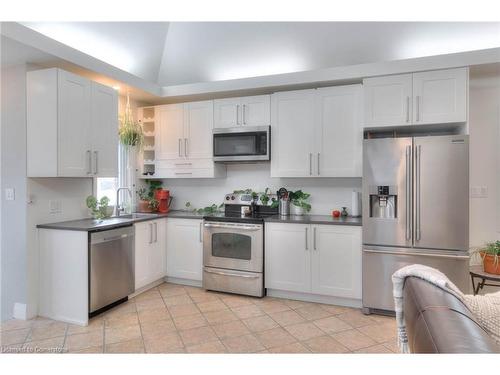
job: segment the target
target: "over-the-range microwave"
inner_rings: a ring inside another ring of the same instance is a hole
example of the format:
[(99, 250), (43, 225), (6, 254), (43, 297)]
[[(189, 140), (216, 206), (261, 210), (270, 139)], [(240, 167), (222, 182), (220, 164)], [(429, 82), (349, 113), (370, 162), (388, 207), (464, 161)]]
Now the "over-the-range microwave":
[(216, 162), (245, 162), (266, 161), (270, 161), (270, 144), (271, 130), (270, 126), (238, 126), (240, 127), (218, 128), (213, 129), (213, 160)]

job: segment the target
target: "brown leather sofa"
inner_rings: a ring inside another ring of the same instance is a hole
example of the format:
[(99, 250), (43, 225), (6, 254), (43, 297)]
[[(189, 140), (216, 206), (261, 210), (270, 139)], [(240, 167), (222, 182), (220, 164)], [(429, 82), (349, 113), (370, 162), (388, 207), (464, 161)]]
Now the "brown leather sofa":
[(404, 305), (404, 314), (409, 346), (411, 353), (500, 353), (500, 347), (475, 320), (466, 306), (455, 296), (419, 278), (410, 277), (405, 280), (403, 297)]

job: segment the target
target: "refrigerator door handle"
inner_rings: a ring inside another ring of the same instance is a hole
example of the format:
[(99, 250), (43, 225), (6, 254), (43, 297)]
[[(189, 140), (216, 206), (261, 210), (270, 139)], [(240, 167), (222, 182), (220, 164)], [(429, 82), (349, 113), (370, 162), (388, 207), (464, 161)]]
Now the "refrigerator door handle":
[(416, 252), (400, 252), (380, 250), (371, 250), (363, 249), (364, 252), (368, 253), (383, 254), (396, 255), (419, 256), (426, 257), (445, 258), (461, 260), (466, 260), (470, 259), (470, 257), (466, 255), (441, 254), (420, 253)]
[(411, 146), (407, 146), (406, 149), (406, 207), (406, 241), (411, 240)]
[(416, 241), (420, 241), (421, 237), (421, 232), (420, 219), (421, 213), (420, 215), (421, 203), (421, 191), (420, 187), (421, 177), (421, 145), (418, 145), (416, 152), (416, 184), (415, 189), (416, 187), (415, 207), (416, 205), (415, 232), (416, 230), (415, 237)]

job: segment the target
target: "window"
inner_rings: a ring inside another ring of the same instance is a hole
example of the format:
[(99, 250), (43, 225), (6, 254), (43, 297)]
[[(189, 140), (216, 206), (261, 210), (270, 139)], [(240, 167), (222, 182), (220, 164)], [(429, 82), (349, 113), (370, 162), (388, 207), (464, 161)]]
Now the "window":
[(109, 198), (110, 203), (108, 204), (111, 206), (115, 206), (116, 202), (116, 191), (118, 187), (118, 178), (111, 177), (113, 178), (96, 178), (96, 196), (98, 200), (105, 196)]

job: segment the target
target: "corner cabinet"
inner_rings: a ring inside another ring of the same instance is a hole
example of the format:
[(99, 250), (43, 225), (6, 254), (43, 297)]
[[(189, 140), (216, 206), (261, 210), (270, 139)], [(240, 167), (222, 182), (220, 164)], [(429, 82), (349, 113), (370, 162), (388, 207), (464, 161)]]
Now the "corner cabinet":
[(118, 133), (118, 99), (116, 91), (111, 88), (59, 69), (54, 68), (27, 72), (27, 177), (113, 177), (117, 175)]
[(135, 289), (137, 290), (145, 286), (166, 276), (166, 262), (167, 236), (166, 225), (167, 219), (158, 219), (149, 221), (141, 222), (134, 224), (135, 230)]
[(167, 233), (167, 277), (177, 279), (189, 280), (197, 282), (201, 282), (202, 278), (203, 258), (203, 221), (194, 219), (168, 218), (166, 227)]
[(221, 177), (225, 176), (225, 166), (212, 161), (213, 125), (213, 101), (202, 101), (189, 103), (162, 105), (155, 108), (157, 119), (155, 125), (155, 178), (200, 178)]
[(236, 98), (220, 99), (214, 101), (214, 127), (219, 128), (243, 126), (261, 126), (270, 125), (270, 95), (260, 95), (258, 96), (253, 96)]
[(362, 92), (361, 85), (351, 85), (326, 88), (285, 92), (280, 92), (272, 95), (272, 119), (271, 123), (272, 137), (271, 177), (360, 177), (362, 173)]
[(265, 256), (266, 288), (280, 291), (302, 293), (356, 300), (361, 299), (361, 269), (361, 227), (355, 226), (331, 225), (313, 225), (282, 223), (267, 223), (265, 237)]
[(411, 125), (419, 125), (453, 123), (465, 123), (467, 119), (468, 97), (468, 79), (469, 73), (468, 68), (453, 69), (430, 71), (408, 74), (368, 78), (363, 80), (364, 100), (364, 127), (387, 127)]

